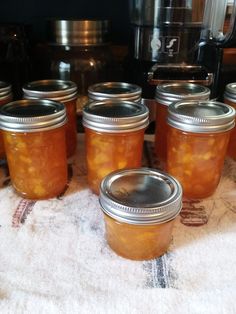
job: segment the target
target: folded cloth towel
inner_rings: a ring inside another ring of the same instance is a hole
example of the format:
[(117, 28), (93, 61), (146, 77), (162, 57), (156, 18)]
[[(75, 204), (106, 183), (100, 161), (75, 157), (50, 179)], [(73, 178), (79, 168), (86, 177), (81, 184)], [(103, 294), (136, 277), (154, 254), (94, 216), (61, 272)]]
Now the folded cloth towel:
[[(86, 170), (83, 149), (83, 139), (80, 135), (78, 152), (71, 165), (73, 172), (67, 191), (61, 197), (43, 201), (32, 201), (24, 200), (15, 193), (10, 184), (0, 189), (0, 313), (41, 313), (53, 314), (68, 313), (112, 313), (136, 313), (140, 314), (159, 313), (236, 313), (235, 295), (236, 291), (236, 243), (235, 239), (236, 225), (236, 163), (230, 159), (226, 161), (222, 178), (219, 187), (213, 196), (201, 201), (185, 200), (183, 209), (174, 228), (172, 243), (167, 253), (160, 258), (148, 261), (131, 261), (117, 256), (108, 246), (104, 237), (104, 225), (102, 213), (99, 207), (98, 197), (89, 190), (86, 179)], [(154, 166), (152, 157), (143, 161)], [(152, 147), (148, 143), (146, 151), (152, 151)]]

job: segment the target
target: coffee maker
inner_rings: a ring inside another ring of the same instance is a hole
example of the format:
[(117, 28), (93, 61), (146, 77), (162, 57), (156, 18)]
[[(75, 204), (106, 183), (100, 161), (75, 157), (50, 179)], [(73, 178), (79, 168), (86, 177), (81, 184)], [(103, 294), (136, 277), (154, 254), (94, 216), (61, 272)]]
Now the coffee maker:
[[(126, 80), (131, 83), (135, 83), (141, 86), (143, 90), (143, 98), (146, 99), (146, 105), (154, 99), (155, 86), (165, 82), (188, 82), (195, 83), (207, 86), (211, 89), (211, 98), (217, 98), (219, 95), (220, 74), (224, 47), (232, 47), (236, 42), (236, 23), (235, 19), (236, 5), (236, 0), (226, 1), (228, 0), (129, 0), (130, 10), (131, 30), (131, 35), (129, 51), (125, 66)], [(225, 31), (226, 19), (230, 21), (228, 30)]]

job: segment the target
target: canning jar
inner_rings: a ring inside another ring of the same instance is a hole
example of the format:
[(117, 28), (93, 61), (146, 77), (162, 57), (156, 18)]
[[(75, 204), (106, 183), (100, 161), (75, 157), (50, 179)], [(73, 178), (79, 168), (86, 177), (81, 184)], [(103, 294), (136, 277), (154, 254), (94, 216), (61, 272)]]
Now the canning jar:
[[(11, 85), (5, 82), (1, 81), (0, 82), (0, 106), (1, 106), (11, 101), (12, 101), (13, 96), (12, 94)], [(0, 132), (0, 159), (4, 158), (5, 156), (5, 151), (4, 146), (3, 139), (1, 131)]]
[(74, 19), (62, 20), (53, 19), (48, 22), (48, 27), (50, 54), (50, 77), (55, 79), (70, 80), (76, 83), (78, 88), (77, 113), (81, 115), (83, 106), (86, 104), (88, 99), (87, 92), (89, 86), (96, 83), (109, 80), (114, 77), (115, 67), (110, 45), (110, 26), (108, 20), (96, 20), (88, 19), (72, 20)]
[(66, 128), (66, 139), (67, 153), (67, 157), (71, 157), (75, 154), (77, 141), (77, 132), (76, 111), (77, 91), (77, 87), (75, 83), (71, 81), (55, 80), (38, 80), (40, 81), (35, 81), (25, 84), (23, 88), (24, 94), (24, 98), (28, 99), (31, 98), (49, 99), (60, 102), (64, 104), (66, 108), (67, 119)]
[(64, 105), (55, 101), (45, 100), (20, 100), (6, 104), (0, 108), (0, 127), (2, 131), (11, 180), (14, 188), (22, 197), (30, 199), (45, 199), (57, 196), (64, 191), (67, 183), (67, 166), (65, 136), (66, 113)]
[(107, 99), (119, 99), (124, 101), (128, 101), (141, 102), (141, 98), (142, 88), (137, 85), (124, 82), (104, 82), (100, 83), (94, 84), (88, 87), (88, 95), (89, 101), (99, 101)]
[(125, 168), (133, 168), (141, 166), (143, 142), (144, 140), (144, 131), (148, 124), (148, 111), (147, 107), (141, 104), (133, 102), (114, 100), (106, 100), (99, 102), (93, 102), (86, 105), (83, 111), (83, 124), (85, 128), (86, 153), (88, 176), (88, 182), (92, 190), (97, 194), (99, 193), (99, 188), (101, 180), (109, 173), (115, 170)]
[[(225, 89), (224, 98), (224, 102), (229, 105), (235, 108), (236, 110), (236, 83), (230, 83), (226, 85)], [(236, 127), (234, 127), (231, 132), (227, 151), (227, 155), (235, 160), (236, 160)]]
[(167, 250), (171, 241), (174, 222), (182, 207), (182, 190), (181, 186), (177, 180), (168, 174), (149, 168), (139, 168), (137, 169), (130, 169), (115, 171), (104, 178), (101, 184), (99, 201), (104, 215), (107, 242), (113, 251), (123, 257), (134, 260), (144, 260), (156, 258), (164, 254)]
[(155, 101), (156, 99), (156, 116), (155, 139), (155, 152), (158, 159), (162, 167), (165, 168), (166, 164), (167, 148), (167, 124), (166, 120), (167, 120), (168, 107), (172, 102), (177, 101), (182, 99), (203, 100), (208, 100), (210, 95), (210, 91), (207, 87), (195, 84), (189, 83), (165, 83), (167, 84), (158, 85), (156, 88)]
[(167, 171), (179, 180), (183, 188), (184, 197), (196, 199), (208, 197), (213, 194), (219, 183), (231, 130), (234, 126), (235, 109), (221, 102), (209, 101), (200, 102), (196, 101), (179, 101), (170, 105), (168, 111), (168, 126), (167, 153)]

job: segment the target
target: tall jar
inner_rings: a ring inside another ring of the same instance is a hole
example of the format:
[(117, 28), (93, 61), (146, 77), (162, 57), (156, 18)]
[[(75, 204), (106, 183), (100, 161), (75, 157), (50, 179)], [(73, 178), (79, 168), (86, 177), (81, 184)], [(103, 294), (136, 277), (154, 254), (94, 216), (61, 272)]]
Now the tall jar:
[(220, 179), (231, 131), (234, 126), (235, 111), (232, 107), (220, 102), (210, 101), (201, 102), (195, 101), (179, 101), (170, 105), (168, 111), (168, 128), (167, 151), (167, 171), (172, 175), (179, 180), (183, 188), (184, 197), (196, 199), (204, 198), (212, 195), (218, 186)]
[(55, 101), (45, 100), (18, 100), (20, 101), (11, 102), (5, 105), (0, 108), (0, 127), (2, 131), (11, 180), (14, 188), (22, 197), (30, 199), (46, 199), (57, 196), (64, 191), (67, 183), (67, 166), (65, 136), (66, 113), (64, 105)]
[(144, 260), (156, 258), (164, 254), (167, 250), (170, 244), (172, 237), (172, 232), (175, 220), (182, 207), (182, 189), (178, 181), (168, 174), (153, 169), (145, 168), (139, 168), (137, 169), (131, 169), (115, 171), (104, 178), (101, 184), (99, 201), (104, 215), (106, 234), (106, 239), (111, 249), (119, 255), (126, 258), (134, 260)]
[[(230, 83), (226, 85), (224, 95), (224, 102), (229, 105), (235, 108), (236, 110), (236, 83)], [(230, 138), (227, 151), (227, 155), (235, 160), (236, 160), (236, 128), (235, 126), (231, 132)]]
[(85, 128), (86, 152), (88, 176), (88, 182), (91, 189), (98, 195), (101, 181), (106, 175), (115, 170), (126, 168), (135, 168), (141, 166), (143, 142), (145, 129), (148, 125), (148, 111), (147, 107), (139, 103), (117, 100), (106, 100), (99, 102), (93, 102), (86, 105), (83, 111), (83, 124)]
[[(11, 101), (12, 101), (13, 96), (12, 93), (11, 85), (5, 82), (1, 81), (0, 82), (0, 106), (1, 106)], [(5, 151), (4, 146), (3, 139), (1, 131), (0, 132), (0, 159), (3, 159), (5, 156)]]
[(156, 116), (155, 139), (155, 152), (158, 159), (162, 167), (164, 168), (166, 167), (167, 149), (167, 119), (168, 107), (172, 102), (177, 101), (183, 99), (189, 99), (201, 101), (202, 100), (208, 100), (210, 95), (210, 91), (207, 87), (195, 84), (189, 83), (165, 83), (167, 84), (158, 85), (156, 88), (155, 101), (156, 99)]
[(100, 101), (108, 99), (119, 99), (123, 101), (126, 101), (141, 102), (141, 98), (142, 88), (137, 85), (124, 82), (103, 82), (95, 84), (94, 84), (88, 87), (88, 95), (89, 101)]
[(77, 91), (77, 87), (75, 83), (71, 81), (55, 80), (38, 80), (40, 81), (35, 81), (25, 84), (23, 88), (24, 94), (24, 98), (28, 99), (31, 98), (49, 99), (53, 100), (58, 101), (64, 104), (66, 108), (67, 117), (66, 130), (66, 137), (67, 157), (71, 157), (75, 154), (77, 142), (77, 132), (76, 111)]
[(89, 86), (96, 83), (104, 81), (110, 81), (113, 74), (113, 59), (110, 47), (109, 36), (110, 36), (109, 23), (107, 20), (51, 20), (48, 25), (49, 43), (51, 53), (50, 70), (51, 77), (57, 79), (74, 81), (78, 87), (78, 93), (77, 110), (78, 114), (82, 114), (82, 109), (87, 101), (87, 91)]

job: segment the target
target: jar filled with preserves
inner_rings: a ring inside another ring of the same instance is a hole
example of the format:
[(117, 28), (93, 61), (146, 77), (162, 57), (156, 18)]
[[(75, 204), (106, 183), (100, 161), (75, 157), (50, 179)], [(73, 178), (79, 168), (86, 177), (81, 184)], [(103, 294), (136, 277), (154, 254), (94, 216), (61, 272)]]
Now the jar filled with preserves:
[(66, 130), (66, 139), (67, 153), (67, 157), (71, 157), (75, 154), (77, 141), (77, 132), (76, 111), (77, 91), (77, 87), (75, 83), (71, 81), (55, 80), (42, 80), (30, 82), (24, 85), (23, 89), (24, 93), (24, 98), (29, 99), (37, 98), (44, 99), (49, 99), (63, 103), (65, 105), (67, 117)]
[(88, 87), (88, 95), (89, 101), (101, 101), (107, 99), (119, 99), (125, 101), (141, 102), (141, 97), (142, 89), (138, 85), (122, 82), (104, 82), (100, 83), (94, 84)]
[(202, 100), (208, 100), (210, 95), (210, 91), (207, 87), (195, 84), (189, 83), (165, 83), (167, 84), (158, 85), (156, 88), (155, 101), (156, 99), (156, 116), (155, 139), (155, 152), (158, 159), (162, 167), (164, 168), (166, 167), (167, 147), (166, 149), (167, 137), (167, 119), (168, 107), (172, 102), (177, 101), (183, 99), (189, 99), (201, 101)]
[(48, 23), (48, 27), (50, 54), (50, 77), (55, 79), (70, 80), (76, 83), (78, 87), (77, 113), (81, 115), (83, 106), (86, 104), (88, 99), (87, 94), (88, 87), (93, 84), (104, 81), (110, 81), (114, 74), (114, 63), (110, 45), (110, 29), (108, 20), (94, 20), (90, 19), (82, 20), (77, 20), (50, 20)]
[(145, 129), (148, 125), (148, 111), (147, 107), (139, 103), (117, 100), (105, 100), (100, 102), (91, 102), (84, 107), (83, 114), (83, 124), (85, 129), (86, 152), (88, 176), (88, 182), (92, 190), (97, 194), (99, 193), (99, 187), (102, 179), (111, 172), (118, 169), (141, 167), (143, 142)]
[(199, 102), (197, 101), (179, 101), (170, 105), (168, 111), (167, 165), (167, 171), (179, 180), (183, 188), (184, 197), (196, 199), (208, 197), (212, 195), (217, 187), (220, 180), (228, 143), (231, 131), (234, 126), (235, 111), (232, 107), (220, 102), (210, 101)]
[[(224, 96), (224, 102), (229, 105), (235, 108), (236, 110), (236, 83), (230, 83), (226, 85)], [(227, 155), (235, 160), (236, 160), (236, 127), (234, 127), (231, 132), (230, 138), (227, 151)]]
[(177, 180), (168, 174), (153, 169), (145, 168), (139, 168), (137, 169), (130, 169), (115, 171), (104, 178), (101, 184), (99, 201), (104, 215), (106, 234), (106, 239), (111, 249), (119, 255), (126, 258), (134, 260), (144, 260), (156, 258), (164, 254), (167, 250), (170, 244), (172, 237), (172, 232), (175, 220), (181, 209), (182, 205), (182, 190), (181, 186)]
[(11, 180), (14, 188), (22, 197), (30, 199), (48, 199), (59, 195), (64, 191), (67, 183), (67, 165), (65, 135), (66, 111), (64, 105), (58, 102), (47, 100), (19, 100), (2, 106), (0, 109), (0, 127), (2, 131)]
[[(11, 85), (5, 82), (1, 81), (0, 82), (0, 106), (1, 106), (11, 101), (12, 101), (13, 96), (12, 93)], [(3, 159), (5, 156), (5, 151), (4, 147), (3, 138), (1, 132), (0, 133), (0, 159)]]

